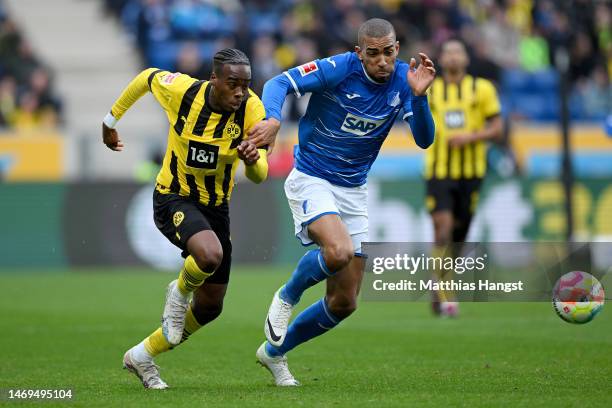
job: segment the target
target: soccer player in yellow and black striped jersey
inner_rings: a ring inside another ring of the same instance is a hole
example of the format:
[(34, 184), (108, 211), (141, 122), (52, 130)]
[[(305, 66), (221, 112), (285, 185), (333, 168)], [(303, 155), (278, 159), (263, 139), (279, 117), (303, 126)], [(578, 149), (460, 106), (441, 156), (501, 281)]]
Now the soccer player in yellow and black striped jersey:
[(244, 137), (250, 128), (266, 117), (263, 103), (249, 88), (251, 77), (250, 62), (245, 54), (235, 49), (224, 49), (215, 54), (210, 81), (197, 80), (186, 75), (151, 68), (143, 71), (130, 83), (112, 107), (103, 124), (103, 141), (111, 150), (119, 151), (124, 148), (115, 128), (116, 123), (141, 96), (150, 91), (165, 111), (170, 124), (167, 150), (154, 192), (154, 219), (157, 227), (174, 244), (183, 250), (184, 264), (178, 278), (169, 284), (162, 319), (162, 326), (124, 354), (124, 367), (138, 376), (146, 388), (163, 389), (167, 387), (153, 361), (153, 357), (181, 343), (202, 326), (217, 318), (221, 312), (229, 278), (231, 259), (231, 245), (228, 206), (234, 183), (234, 177), (239, 161), (245, 161), (245, 175), (256, 184), (267, 178), (267, 148), (258, 148)]
[[(450, 39), (442, 45), (439, 63), (443, 70), (443, 77), (435, 79), (430, 89), (430, 107), (436, 126), (436, 133), (433, 146), (426, 151), (425, 174), (427, 195), (426, 205), (431, 214), (434, 226), (436, 250), (440, 253), (450, 246), (458, 247), (456, 243), (464, 242), (477, 204), (480, 185), (486, 171), (486, 142), (500, 138), (502, 131), (502, 122), (500, 114), (500, 105), (494, 85), (488, 80), (471, 76), (465, 72), (470, 61), (464, 44), (460, 40)], [(451, 292), (434, 293), (433, 313), (454, 316), (458, 311), (458, 306)]]

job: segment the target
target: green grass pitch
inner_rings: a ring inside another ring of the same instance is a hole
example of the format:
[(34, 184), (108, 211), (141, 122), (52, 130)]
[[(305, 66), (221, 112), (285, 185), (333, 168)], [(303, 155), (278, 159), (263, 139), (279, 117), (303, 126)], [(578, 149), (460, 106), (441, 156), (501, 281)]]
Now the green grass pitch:
[[(23, 271), (0, 273), (0, 388), (74, 388), (74, 401), (63, 405), (75, 407), (110, 407), (259, 406), (263, 407), (360, 406), (479, 406), (494, 407), (539, 406), (612, 406), (612, 310), (609, 304), (593, 322), (581, 326), (564, 323), (554, 313), (549, 303), (462, 304), (462, 317), (456, 320), (433, 319), (426, 303), (384, 303), (362, 302), (356, 314), (330, 333), (303, 345), (289, 354), (290, 368), (304, 386), (285, 390), (274, 387), (269, 372), (255, 364), (254, 352), (263, 340), (263, 320), (272, 295), (291, 269), (287, 268), (237, 267), (234, 271), (223, 315), (180, 347), (157, 358), (163, 377), (172, 388), (161, 392), (144, 389), (135, 377), (120, 369), (123, 352), (150, 333), (159, 323), (167, 283), (175, 275), (142, 270)], [(322, 286), (310, 290), (300, 303), (299, 311), (323, 294)], [(28, 406), (3, 400), (6, 406)], [(48, 402), (36, 406), (55, 406), (60, 404)]]

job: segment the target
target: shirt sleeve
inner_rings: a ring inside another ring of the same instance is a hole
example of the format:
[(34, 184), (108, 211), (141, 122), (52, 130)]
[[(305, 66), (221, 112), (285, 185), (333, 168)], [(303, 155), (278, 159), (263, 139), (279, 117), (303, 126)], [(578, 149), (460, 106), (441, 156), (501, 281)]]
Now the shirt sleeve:
[(405, 119), (409, 125), (415, 141), (419, 147), (426, 149), (433, 143), (435, 132), (435, 125), (429, 106), (427, 96), (412, 96), (411, 104), (412, 108), (412, 114), (406, 117), (404, 113)]
[(185, 74), (179, 72), (171, 73), (167, 71), (160, 71), (152, 72), (148, 79), (148, 88), (152, 93), (158, 102), (167, 113), (177, 113), (186, 90), (197, 80)]
[(115, 120), (119, 120), (132, 105), (148, 91), (152, 92), (158, 102), (166, 112), (171, 112), (173, 104), (179, 105), (185, 89), (195, 81), (192, 77), (178, 73), (172, 73), (154, 68), (149, 68), (144, 70), (135, 77), (122, 92), (111, 108), (111, 114)]
[(490, 118), (500, 114), (501, 108), (497, 92), (494, 86), (490, 81), (483, 79), (478, 79), (478, 90), (480, 94), (480, 109), (482, 114), (484, 118)]
[(346, 53), (337, 55), (322, 59), (315, 60), (305, 64), (290, 69), (267, 81), (264, 87), (262, 98), (266, 111), (266, 117), (281, 120), (281, 111), (286, 97), (289, 93), (293, 93), (299, 98), (304, 94), (310, 92), (318, 92), (328, 88), (334, 88), (341, 80), (345, 78), (350, 68), (352, 53), (348, 52)]
[(322, 59), (318, 59), (290, 69), (283, 73), (289, 80), (293, 88), (293, 92), (299, 97), (304, 94), (310, 92), (319, 92), (324, 90), (333, 88), (345, 78), (351, 64), (352, 53), (349, 52), (337, 55)]
[(258, 160), (252, 165), (245, 165), (245, 174), (248, 179), (257, 184), (261, 183), (267, 178), (268, 172), (267, 149), (260, 148), (258, 149), (260, 156)]
[(244, 129), (245, 134), (257, 123), (266, 118), (266, 111), (264, 105), (260, 99), (253, 91), (249, 90), (250, 95), (247, 101), (246, 114), (245, 116)]

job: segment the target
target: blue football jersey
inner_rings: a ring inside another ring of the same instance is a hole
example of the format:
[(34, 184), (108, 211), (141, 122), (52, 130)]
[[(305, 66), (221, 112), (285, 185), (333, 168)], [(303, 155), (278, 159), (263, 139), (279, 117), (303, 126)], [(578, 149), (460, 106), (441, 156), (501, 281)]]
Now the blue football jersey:
[(311, 95), (305, 114), (299, 122), (299, 144), (295, 150), (295, 168), (307, 174), (322, 178), (336, 185), (351, 187), (366, 184), (367, 175), (383, 143), (398, 115), (403, 110), (404, 119), (412, 115), (411, 102), (412, 93), (406, 79), (409, 66), (405, 61), (396, 60), (394, 73), (386, 83), (375, 82), (367, 74), (356, 53), (348, 52), (343, 54), (316, 60), (284, 72), (298, 97), (310, 91)]

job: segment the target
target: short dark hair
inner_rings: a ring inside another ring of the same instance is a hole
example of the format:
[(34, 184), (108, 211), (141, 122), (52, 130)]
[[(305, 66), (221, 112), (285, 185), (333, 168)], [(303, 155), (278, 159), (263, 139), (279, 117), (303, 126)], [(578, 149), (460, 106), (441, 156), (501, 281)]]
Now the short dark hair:
[(361, 46), (363, 43), (365, 37), (376, 38), (384, 37), (392, 33), (395, 35), (395, 31), (393, 25), (388, 21), (384, 19), (378, 18), (373, 18), (364, 22), (360, 27), (358, 31), (358, 44)]
[(224, 65), (246, 65), (250, 66), (250, 61), (246, 54), (241, 51), (237, 49), (231, 48), (226, 48), (219, 51), (214, 55), (213, 60), (213, 70), (215, 74), (219, 75)]
[(467, 53), (468, 48), (466, 42), (460, 37), (455, 36), (451, 36), (443, 41), (440, 45), (440, 49), (439, 47), (440, 53), (441, 53), (445, 46), (451, 43), (455, 42), (460, 44), (464, 49)]

